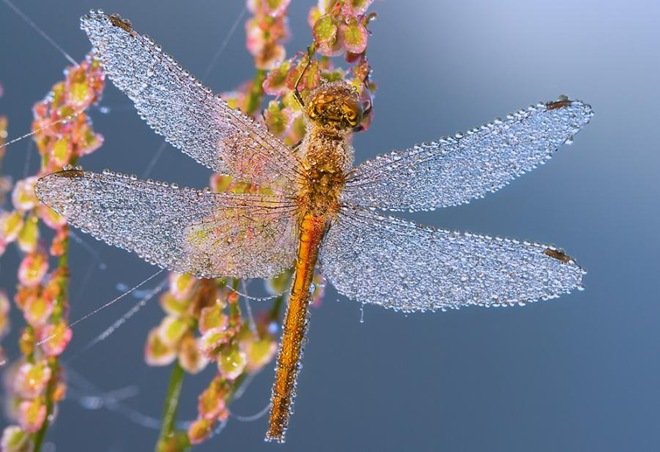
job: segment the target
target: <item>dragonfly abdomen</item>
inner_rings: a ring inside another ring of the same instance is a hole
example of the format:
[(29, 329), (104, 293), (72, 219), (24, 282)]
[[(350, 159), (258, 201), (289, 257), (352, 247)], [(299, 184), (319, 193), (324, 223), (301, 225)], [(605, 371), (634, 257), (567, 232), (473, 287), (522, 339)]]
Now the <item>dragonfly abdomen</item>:
[(319, 252), (320, 245), (327, 228), (326, 218), (313, 215), (308, 213), (303, 216), (299, 228), (300, 234), (298, 252), (293, 283), (283, 326), (283, 331), (278, 355), (275, 379), (272, 390), (270, 419), (266, 439), (268, 441), (284, 442), (285, 435), (294, 400), (297, 377), (301, 366), (302, 354), (308, 320), (308, 309), (310, 298), (310, 288)]

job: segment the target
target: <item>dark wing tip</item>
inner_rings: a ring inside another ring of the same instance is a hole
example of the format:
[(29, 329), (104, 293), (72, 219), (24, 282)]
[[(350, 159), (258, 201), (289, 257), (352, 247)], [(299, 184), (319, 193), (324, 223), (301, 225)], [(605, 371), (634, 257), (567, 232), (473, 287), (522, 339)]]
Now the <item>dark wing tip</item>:
[(563, 250), (551, 248), (546, 248), (543, 252), (544, 252), (544, 254), (550, 257), (558, 260), (563, 263), (570, 263), (573, 259), (564, 252)]
[(562, 275), (562, 278), (567, 278), (574, 282), (570, 285), (566, 285), (559, 291), (547, 297), (548, 299), (557, 297), (564, 293), (569, 293), (575, 290), (581, 291), (584, 290), (583, 279), (587, 272), (584, 268), (579, 265), (575, 260), (561, 249), (551, 246), (546, 246), (541, 253), (550, 258), (548, 264), (552, 270), (557, 275)]
[(567, 254), (564, 250), (552, 246), (548, 246), (543, 250), (543, 254), (557, 261), (559, 261), (560, 265), (565, 265), (575, 269), (580, 275), (580, 278), (587, 273), (586, 270), (579, 265), (574, 258)]
[(547, 111), (567, 109), (571, 111), (573, 115), (577, 116), (582, 119), (581, 123), (585, 124), (589, 122), (594, 113), (592, 107), (588, 104), (579, 100), (571, 99), (564, 95), (560, 95), (558, 99), (544, 103), (543, 105)]
[(108, 17), (109, 21), (113, 26), (118, 27), (131, 34), (135, 34), (131, 24), (128, 20), (121, 18), (118, 14), (113, 14)]
[(72, 180), (84, 178), (85, 172), (78, 168), (71, 168), (52, 173), (39, 178), (35, 185), (35, 193), (38, 199), (43, 203), (57, 210), (60, 205), (69, 193)]
[(78, 178), (82, 178), (85, 174), (83, 170), (78, 167), (76, 168), (68, 168), (51, 174), (50, 176), (53, 176), (66, 178), (71, 179)]
[(117, 14), (112, 14), (110, 15), (106, 14), (101, 10), (92, 10), (81, 18), (81, 29), (85, 31), (89, 35), (92, 31), (100, 28), (115, 27), (127, 32), (130, 36), (135, 36), (136, 34), (130, 21), (121, 17)]
[(563, 95), (560, 95), (557, 100), (546, 102), (545, 105), (548, 110), (552, 110), (564, 108), (568, 107), (572, 105), (574, 101), (569, 99), (567, 96)]

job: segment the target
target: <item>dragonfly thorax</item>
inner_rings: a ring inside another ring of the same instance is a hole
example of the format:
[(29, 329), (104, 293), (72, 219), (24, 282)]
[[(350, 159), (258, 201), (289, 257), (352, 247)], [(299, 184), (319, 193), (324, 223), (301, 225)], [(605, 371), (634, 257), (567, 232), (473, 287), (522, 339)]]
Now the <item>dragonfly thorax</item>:
[(339, 211), (340, 205), (339, 200), (341, 192), (345, 183), (345, 177), (342, 171), (329, 171), (322, 169), (313, 168), (309, 172), (306, 179), (302, 185), (299, 196), (299, 204), (301, 213), (310, 213), (315, 216), (320, 217), (332, 217)]
[(304, 177), (300, 179), (299, 194), (299, 205), (302, 213), (310, 213), (321, 216), (334, 215), (339, 209), (339, 198), (346, 181), (346, 175), (352, 164), (353, 152), (352, 147), (348, 142), (348, 137), (338, 136), (334, 134), (329, 134), (323, 129), (316, 127), (311, 127), (302, 143), (301, 155), (303, 159), (302, 166)]

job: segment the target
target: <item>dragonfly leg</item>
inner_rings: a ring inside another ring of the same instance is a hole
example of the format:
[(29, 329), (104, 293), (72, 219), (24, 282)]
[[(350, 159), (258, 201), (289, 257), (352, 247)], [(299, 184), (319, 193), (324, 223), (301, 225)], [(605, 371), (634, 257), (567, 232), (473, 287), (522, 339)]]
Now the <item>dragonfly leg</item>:
[(315, 50), (312, 44), (307, 50), (307, 61), (303, 69), (297, 79), (294, 88), (294, 96), (295, 98), (303, 109), (305, 108), (305, 104), (301, 94), (299, 90), (299, 84), (310, 65), (312, 60), (313, 55)]

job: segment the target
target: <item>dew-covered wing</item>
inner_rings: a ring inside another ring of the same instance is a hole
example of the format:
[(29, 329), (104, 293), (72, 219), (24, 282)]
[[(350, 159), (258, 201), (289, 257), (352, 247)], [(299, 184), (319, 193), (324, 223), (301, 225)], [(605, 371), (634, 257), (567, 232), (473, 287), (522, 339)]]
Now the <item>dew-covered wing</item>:
[(175, 61), (150, 39), (137, 33), (127, 21), (115, 15), (110, 16), (93, 10), (81, 18), (81, 27), (86, 32), (105, 71), (116, 86), (132, 100), (141, 117), (170, 143), (202, 164), (218, 172), (230, 174), (242, 179), (262, 183), (272, 182), (279, 177), (293, 177), (296, 163), (290, 149), (260, 125), (226, 103), (179, 66)]
[(259, 278), (272, 276), (291, 266), (295, 258), (296, 225), (290, 204), (282, 196), (224, 194), (166, 185), (162, 183), (138, 180), (133, 177), (106, 172), (101, 174), (72, 169), (58, 172), (39, 179), (36, 186), (36, 193), (40, 200), (65, 217), (70, 224), (110, 244), (136, 253), (145, 260), (168, 270), (190, 273), (199, 277), (220, 277)]
[(538, 104), (466, 133), (379, 156), (358, 166), (349, 177), (343, 195), (344, 202), (351, 205), (399, 211), (430, 210), (441, 207), (459, 205), (502, 188), (514, 179), (548, 160), (559, 147), (570, 139), (589, 121), (593, 114), (591, 107), (583, 102), (562, 98), (556, 101)]
[(394, 309), (408, 312), (456, 308), (469, 305), (493, 306), (519, 304), (557, 297), (580, 286), (584, 271), (566, 254), (551, 246), (422, 227), (402, 220), (359, 209), (344, 209), (328, 232), (321, 253), (321, 266), (324, 276), (334, 285), (338, 292), (358, 302), (375, 304)]

